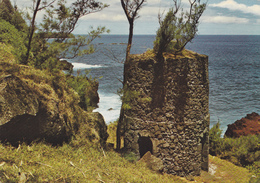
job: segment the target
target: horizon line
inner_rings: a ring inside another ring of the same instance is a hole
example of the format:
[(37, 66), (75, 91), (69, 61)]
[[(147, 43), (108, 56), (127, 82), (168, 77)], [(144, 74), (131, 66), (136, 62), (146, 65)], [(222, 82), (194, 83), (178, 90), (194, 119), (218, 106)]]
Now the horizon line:
[[(260, 36), (260, 34), (199, 34), (194, 37), (199, 36)], [(100, 34), (103, 36), (105, 35), (110, 36), (108, 35), (115, 36), (117, 35), (122, 36), (128, 36), (128, 34), (111, 34), (105, 33), (107, 34)], [(156, 34), (135, 34), (132, 36), (156, 36)], [(84, 34), (77, 33), (75, 34), (73, 35), (86, 35), (88, 34)]]

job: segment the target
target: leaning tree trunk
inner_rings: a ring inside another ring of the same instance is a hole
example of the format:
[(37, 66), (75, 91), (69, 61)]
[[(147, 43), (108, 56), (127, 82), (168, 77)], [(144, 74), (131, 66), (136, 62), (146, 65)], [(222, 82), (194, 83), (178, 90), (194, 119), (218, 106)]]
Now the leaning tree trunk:
[[(124, 132), (122, 133), (124, 125), (123, 123), (124, 119), (124, 112), (123, 103), (124, 101), (122, 100), (121, 110), (120, 111), (120, 115), (117, 127), (117, 140), (116, 149), (119, 150), (120, 150), (121, 146), (121, 137)], [(129, 34), (127, 47), (126, 51), (126, 55), (125, 64), (128, 61), (132, 44), (133, 33), (134, 23), (134, 19), (129, 19)], [(123, 94), (124, 96), (125, 88), (125, 66), (124, 69), (123, 76), (124, 74), (123, 81)]]
[(32, 20), (31, 24), (31, 28), (29, 34), (29, 39), (27, 48), (26, 59), (24, 62), (24, 64), (27, 64), (29, 59), (30, 49), (31, 51), (31, 44), (35, 28), (35, 21), (37, 13), (38, 12), (41, 1), (42, 0), (37, 0), (37, 3), (34, 11)]

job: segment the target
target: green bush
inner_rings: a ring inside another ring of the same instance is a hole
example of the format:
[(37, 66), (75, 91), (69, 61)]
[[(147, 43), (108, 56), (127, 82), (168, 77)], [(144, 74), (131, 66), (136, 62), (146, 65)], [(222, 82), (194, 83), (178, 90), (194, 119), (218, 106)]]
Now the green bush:
[(260, 181), (260, 177), (252, 177), (249, 182), (250, 183), (259, 183)]
[(0, 20), (0, 42), (4, 43), (8, 45), (12, 45), (13, 49), (13, 54), (15, 55), (19, 62), (21, 62), (26, 52), (26, 47), (24, 43), (25, 34), (17, 30), (14, 25), (12, 25), (6, 21), (1, 19)]
[(239, 138), (224, 138), (223, 148), (223, 152), (221, 156), (222, 157), (229, 160), (235, 164), (237, 165), (244, 166), (251, 165), (256, 161), (260, 159), (260, 135), (258, 136), (254, 135), (251, 135), (247, 136), (243, 136)]
[(203, 3), (199, 0), (189, 1), (190, 5), (190, 10), (184, 11), (181, 7), (181, 1), (173, 0), (175, 6), (171, 7), (163, 19), (160, 14), (159, 18), (159, 22), (160, 26), (157, 32), (156, 38), (154, 42), (154, 50), (157, 56), (161, 57), (164, 52), (171, 52), (175, 54), (179, 53), (183, 50), (187, 43), (191, 41), (195, 36), (198, 30), (197, 28), (199, 24), (199, 20), (204, 11), (206, 7), (206, 3)]
[(250, 171), (251, 172), (256, 176), (258, 177), (259, 183), (260, 181), (260, 160), (255, 162), (251, 165), (247, 166), (247, 167)]
[(25, 32), (27, 29), (28, 28), (25, 21), (22, 17), (20, 12), (17, 10), (17, 6), (15, 9), (12, 5), (10, 1), (11, 0), (9, 0), (0, 1), (0, 19), (2, 19), (6, 21), (15, 26), (15, 28), (21, 31)]
[(258, 176), (260, 176), (260, 135), (254, 135), (242, 136), (238, 138), (221, 138), (221, 136), (222, 130), (219, 129), (220, 125), (218, 122), (217, 124), (213, 126), (210, 130), (209, 135), (210, 135), (209, 139), (210, 143), (210, 154), (227, 160), (239, 166), (247, 167), (249, 170)]
[(223, 141), (224, 141), (222, 137), (221, 139), (222, 130), (220, 128), (220, 124), (219, 122), (216, 124), (210, 129), (209, 134), (209, 140), (210, 146), (209, 153), (214, 156), (219, 155), (220, 155), (223, 149)]
[(97, 105), (99, 98), (97, 94), (98, 85), (98, 81), (95, 79), (90, 78), (92, 77), (87, 77), (88, 73), (89, 72), (85, 71), (85, 74), (81, 74), (81, 73), (79, 70), (77, 76), (67, 75), (67, 82), (70, 87), (71, 87), (79, 94), (80, 98), (80, 104), (79, 102), (80, 107), (84, 109), (84, 110), (91, 111), (98, 106)]
[(7, 45), (3, 43), (0, 42), (0, 61), (12, 61), (14, 60), (14, 56), (12, 52), (13, 52), (14, 49), (13, 48), (11, 45)]

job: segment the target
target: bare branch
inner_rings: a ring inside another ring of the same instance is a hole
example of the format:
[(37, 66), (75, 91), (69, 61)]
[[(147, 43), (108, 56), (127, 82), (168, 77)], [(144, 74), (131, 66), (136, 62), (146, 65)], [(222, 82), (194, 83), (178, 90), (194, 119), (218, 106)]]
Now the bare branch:
[(38, 9), (38, 11), (42, 11), (41, 10), (46, 8), (52, 5), (56, 0), (54, 0), (47, 5), (43, 6)]

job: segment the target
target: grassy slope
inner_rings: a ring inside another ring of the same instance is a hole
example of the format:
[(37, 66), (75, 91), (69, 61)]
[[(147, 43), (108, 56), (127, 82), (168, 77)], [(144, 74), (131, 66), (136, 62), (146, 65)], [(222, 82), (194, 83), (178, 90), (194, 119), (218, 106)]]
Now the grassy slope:
[(27, 180), (27, 182), (107, 182), (183, 182), (177, 177), (169, 175), (164, 175), (156, 174), (145, 168), (143, 168), (143, 164), (135, 164), (129, 162), (113, 151), (109, 151), (103, 152), (103, 150), (97, 147), (93, 147), (89, 144), (84, 147), (74, 148), (69, 145), (65, 145), (56, 148), (43, 144), (34, 144), (31, 146), (22, 145), (18, 148), (14, 148), (0, 145), (0, 182), (17, 182), (21, 179)]
[(239, 167), (227, 161), (226, 161), (214, 156), (209, 156), (209, 160), (210, 160), (209, 164), (210, 169), (209, 173), (207, 172), (202, 172), (202, 173), (201, 177), (196, 177), (195, 180), (197, 180), (199, 182), (211, 183), (212, 182), (231, 183), (248, 183), (250, 179), (252, 176), (246, 168)]
[[(45, 144), (21, 145), (20, 147), (16, 148), (9, 146), (0, 145), (0, 182), (17, 182), (23, 180), (27, 182), (158, 182), (162, 183), (173, 182), (187, 182), (185, 179), (171, 175), (158, 174), (146, 168), (144, 164), (140, 163), (131, 163), (112, 150), (104, 151), (101, 148), (93, 146), (89, 143), (82, 147), (76, 148), (71, 145), (67, 144), (60, 147), (53, 147)], [(195, 177), (196, 182), (240, 182), (238, 183), (249, 182), (251, 175), (245, 168), (238, 167), (228, 162), (215, 157), (210, 157), (210, 166), (215, 170), (215, 174), (213, 175), (203, 171), (201, 177)]]

